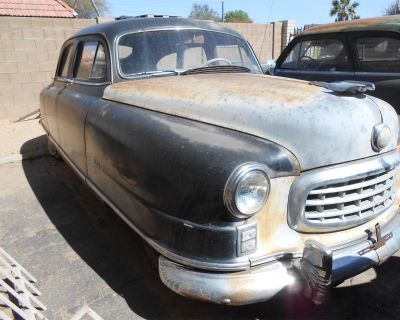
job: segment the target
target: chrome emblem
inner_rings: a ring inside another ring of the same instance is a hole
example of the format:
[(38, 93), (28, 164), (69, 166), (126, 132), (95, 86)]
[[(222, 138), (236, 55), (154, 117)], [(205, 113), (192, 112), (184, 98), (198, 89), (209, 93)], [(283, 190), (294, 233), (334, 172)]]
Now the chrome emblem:
[(373, 127), (372, 136), (372, 141), (371, 141), (373, 149), (378, 152), (380, 151), (387, 146), (390, 140), (391, 135), (391, 131), (389, 127), (385, 124), (383, 123), (379, 123)]

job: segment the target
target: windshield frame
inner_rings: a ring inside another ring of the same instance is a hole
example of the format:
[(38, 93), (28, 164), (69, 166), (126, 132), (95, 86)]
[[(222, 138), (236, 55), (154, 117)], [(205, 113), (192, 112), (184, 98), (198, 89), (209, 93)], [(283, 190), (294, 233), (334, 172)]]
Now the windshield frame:
[[(212, 29), (193, 27), (162, 27), (164, 28), (159, 28), (144, 30), (134, 31), (130, 31), (122, 33), (115, 38), (114, 43), (114, 54), (117, 72), (119, 77), (126, 80), (133, 79), (139, 79), (154, 76), (157, 74), (145, 74), (141, 73), (129, 74), (125, 74), (121, 69), (119, 58), (118, 48), (119, 44), (121, 38), (127, 35), (134, 34), (151, 32), (168, 31), (195, 30), (193, 31), (204, 31), (222, 34), (239, 39), (246, 43), (250, 50), (251, 55), (252, 54), (259, 72), (259, 74), (264, 74), (261, 67), (260, 63), (251, 45), (245, 38), (231, 34), (227, 32), (212, 30)], [(176, 76), (177, 74), (170, 72), (170, 76)]]

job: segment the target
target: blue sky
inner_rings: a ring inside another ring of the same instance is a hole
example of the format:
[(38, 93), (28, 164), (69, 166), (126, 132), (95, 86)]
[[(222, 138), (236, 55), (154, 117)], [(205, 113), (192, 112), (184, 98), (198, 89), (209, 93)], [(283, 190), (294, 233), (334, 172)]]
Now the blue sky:
[[(334, 21), (334, 18), (329, 16), (329, 10), (331, 6), (331, 0), (224, 0), (225, 11), (239, 9), (246, 10), (254, 22), (261, 23), (291, 19), (295, 20), (298, 27), (308, 24), (315, 23), (325, 23)], [(144, 0), (140, 1), (130, 0), (107, 0), (113, 16), (128, 15), (136, 15), (148, 13), (176, 15), (187, 17), (190, 12), (193, 3), (207, 4), (217, 11), (221, 13), (221, 1), (217, 0), (202, 1), (182, 0)], [(359, 0), (360, 5), (358, 13), (362, 18), (379, 16), (383, 14), (383, 10), (394, 0)]]

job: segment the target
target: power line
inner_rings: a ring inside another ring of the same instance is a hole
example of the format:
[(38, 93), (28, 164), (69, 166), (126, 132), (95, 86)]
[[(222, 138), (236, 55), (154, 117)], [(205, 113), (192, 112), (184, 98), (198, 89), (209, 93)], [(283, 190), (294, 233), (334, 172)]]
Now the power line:
[(267, 30), (269, 24), (272, 11), (274, 4), (274, 0), (272, 0), (271, 3), (271, 4), (268, 16), (267, 21), (264, 32), (263, 39), (261, 45), (260, 51), (258, 56), (261, 57), (262, 52), (266, 36)]

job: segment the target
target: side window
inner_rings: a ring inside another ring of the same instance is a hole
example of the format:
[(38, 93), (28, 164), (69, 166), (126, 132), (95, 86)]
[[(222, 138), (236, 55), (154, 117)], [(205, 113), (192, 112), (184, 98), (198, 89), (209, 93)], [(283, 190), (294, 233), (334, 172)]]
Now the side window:
[(298, 62), (299, 58), (299, 54), (301, 46), (301, 42), (299, 42), (295, 44), (295, 45), (292, 49), (289, 54), (281, 65), (281, 68), (286, 69), (297, 69)]
[(69, 77), (68, 76), (68, 71), (72, 56), (73, 51), (72, 49), (72, 45), (68, 45), (64, 50), (61, 56), (61, 60), (59, 66), (59, 68), (57, 72), (57, 76), (65, 78)]
[(400, 72), (400, 40), (395, 38), (387, 37), (364, 37), (356, 39), (356, 46), (360, 69), (361, 71), (372, 72)]
[(345, 47), (342, 41), (335, 39), (315, 39), (301, 42), (296, 44), (292, 51), (282, 65), (282, 68), (306, 71), (328, 71), (332, 72), (337, 71), (350, 71), (351, 67)]
[(74, 70), (74, 78), (82, 80), (105, 80), (107, 68), (106, 63), (106, 57), (104, 48), (102, 44), (96, 41), (81, 42), (78, 47), (78, 53)]
[(99, 42), (97, 49), (92, 70), (90, 77), (90, 79), (95, 79), (100, 80), (105, 78), (107, 70), (106, 65), (106, 57), (103, 45)]

